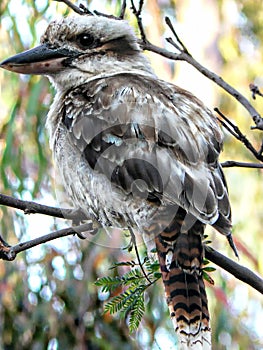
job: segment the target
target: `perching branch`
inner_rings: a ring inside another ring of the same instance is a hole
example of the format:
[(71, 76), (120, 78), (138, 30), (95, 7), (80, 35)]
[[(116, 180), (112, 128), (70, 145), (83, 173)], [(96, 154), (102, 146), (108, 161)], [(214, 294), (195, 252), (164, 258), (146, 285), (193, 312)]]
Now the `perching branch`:
[[(92, 226), (92, 222), (90, 221), (87, 223), (52, 232), (48, 234), (29, 241), (19, 243), (13, 246), (11, 246), (0, 237), (0, 259), (11, 261), (15, 259), (18, 253), (55, 239), (71, 235), (77, 234), (79, 238), (84, 239), (87, 237), (82, 232), (87, 232), (93, 236), (96, 232)], [(235, 276), (237, 278), (243, 281), (263, 294), (263, 281), (250, 270), (240, 265), (214, 250), (209, 246), (205, 246), (206, 254), (205, 253), (206, 258)], [(80, 213), (77, 210), (65, 209), (51, 207), (28, 201), (24, 201), (0, 194), (0, 204), (22, 210), (27, 214), (37, 213), (62, 218), (80, 219), (80, 216), (74, 213)], [(84, 215), (82, 218), (86, 218)]]
[(0, 235), (0, 259), (6, 260), (10, 261), (15, 259), (16, 255), (20, 252), (31, 248), (38, 245), (42, 244), (57, 238), (63, 237), (74, 234), (77, 234), (79, 238), (84, 239), (87, 237), (81, 233), (87, 231), (91, 234), (95, 234), (96, 232), (92, 226), (92, 221), (88, 219), (81, 209), (69, 209), (57, 208), (40, 204), (32, 201), (26, 201), (18, 199), (0, 193), (0, 205), (3, 205), (24, 211), (25, 214), (40, 214), (60, 218), (71, 220), (77, 224), (85, 219), (86, 223), (78, 226), (75, 226), (53, 232), (48, 234), (26, 242), (20, 243), (14, 246), (10, 246)]
[(205, 246), (205, 257), (212, 262), (221, 267), (225, 270), (227, 271), (238, 279), (246, 283), (255, 289), (262, 294), (263, 294), (263, 279), (257, 275), (249, 269), (235, 262), (227, 257), (216, 251), (210, 246)]
[(78, 221), (86, 220), (88, 219), (81, 209), (69, 209), (57, 208), (40, 204), (32, 201), (28, 201), (22, 200), (9, 196), (0, 193), (0, 205), (4, 205), (10, 207), (18, 209), (23, 210), (25, 214), (35, 214), (35, 213), (71, 220), (75, 222)]
[(74, 227), (70, 227), (49, 233), (49, 234), (45, 235), (29, 241), (19, 243), (13, 246), (11, 246), (0, 237), (0, 259), (11, 261), (15, 259), (17, 254), (21, 252), (52, 240), (70, 235), (77, 234), (79, 238), (84, 239), (87, 237), (82, 233), (87, 231), (92, 234), (94, 234), (91, 222)]

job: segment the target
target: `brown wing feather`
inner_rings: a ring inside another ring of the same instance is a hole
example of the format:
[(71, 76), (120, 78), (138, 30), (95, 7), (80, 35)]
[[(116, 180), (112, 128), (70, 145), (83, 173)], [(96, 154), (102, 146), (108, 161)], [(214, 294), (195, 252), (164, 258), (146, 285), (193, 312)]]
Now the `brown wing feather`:
[(221, 134), (215, 118), (196, 98), (187, 92), (173, 85), (164, 82), (130, 74), (121, 74), (117, 76), (93, 80), (89, 83), (70, 91), (66, 97), (63, 122), (70, 133), (72, 142), (82, 151), (84, 157), (91, 167), (102, 173), (118, 187), (124, 190), (128, 195), (131, 191), (131, 185), (136, 179), (141, 179), (147, 184), (148, 198), (154, 200), (159, 200), (165, 205), (176, 204), (188, 211), (204, 223), (216, 224), (216, 228), (227, 235), (230, 230), (230, 207), (224, 178), (218, 162), (218, 156), (221, 149)]

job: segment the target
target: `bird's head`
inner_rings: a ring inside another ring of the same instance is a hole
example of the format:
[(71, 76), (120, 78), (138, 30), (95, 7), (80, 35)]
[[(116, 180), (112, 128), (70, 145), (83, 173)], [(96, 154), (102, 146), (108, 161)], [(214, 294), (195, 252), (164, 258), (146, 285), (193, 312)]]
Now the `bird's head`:
[(132, 71), (145, 71), (151, 74), (151, 69), (147, 60), (142, 53), (135, 35), (131, 27), (124, 21), (100, 16), (84, 15), (78, 15), (78, 16), (63, 18), (50, 23), (41, 39), (41, 45), (11, 57), (0, 63), (0, 67), (17, 73), (28, 74), (47, 75), (55, 87), (62, 90), (83, 83), (96, 76), (104, 75), (114, 73)]

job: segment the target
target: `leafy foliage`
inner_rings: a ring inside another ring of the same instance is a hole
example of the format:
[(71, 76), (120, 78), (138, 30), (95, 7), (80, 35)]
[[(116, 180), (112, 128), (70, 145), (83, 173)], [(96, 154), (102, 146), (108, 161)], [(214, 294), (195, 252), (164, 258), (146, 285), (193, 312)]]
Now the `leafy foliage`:
[[(121, 266), (125, 266), (130, 268), (130, 270), (122, 275), (117, 271), (117, 276), (105, 276), (100, 278), (94, 283), (97, 287), (101, 287), (101, 292), (108, 292), (114, 295), (109, 301), (107, 301), (104, 307), (104, 313), (108, 312), (111, 314), (118, 313), (123, 318), (128, 318), (128, 324), (130, 332), (137, 330), (145, 312), (144, 296), (147, 289), (161, 278), (158, 261), (149, 259), (146, 252), (144, 254), (144, 259), (142, 264), (134, 262), (134, 260), (115, 263), (109, 270), (116, 269)], [(208, 273), (217, 270), (213, 267), (207, 266), (210, 262), (205, 259), (204, 264), (203, 273), (204, 277), (211, 285), (215, 283)], [(151, 252), (155, 252), (155, 248), (154, 250)]]
[(144, 295), (145, 291), (161, 277), (161, 273), (156, 273), (156, 269), (160, 266), (157, 261), (151, 262), (149, 258), (146, 255), (143, 264), (141, 265), (145, 270), (140, 269), (134, 261), (126, 262), (128, 261), (116, 263), (111, 267), (115, 269), (121, 266), (131, 266), (130, 270), (121, 276), (110, 277), (110, 276), (99, 278), (95, 283), (95, 285), (101, 287), (103, 292), (116, 292), (120, 286), (124, 290), (113, 297), (107, 302), (104, 308), (105, 313), (109, 312), (111, 314), (118, 312), (120, 312), (121, 317), (126, 318), (129, 314), (129, 328), (130, 332), (136, 331), (141, 321), (145, 311), (144, 300)]

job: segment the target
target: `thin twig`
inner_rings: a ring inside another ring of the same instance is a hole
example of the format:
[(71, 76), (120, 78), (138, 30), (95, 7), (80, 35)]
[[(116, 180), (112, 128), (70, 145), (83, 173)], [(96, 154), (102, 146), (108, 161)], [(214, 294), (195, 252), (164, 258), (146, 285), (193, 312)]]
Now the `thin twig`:
[(141, 42), (142, 49), (156, 53), (164, 57), (174, 60), (178, 60), (185, 61), (191, 65), (195, 68), (201, 73), (208, 78), (214, 82), (236, 99), (239, 103), (243, 105), (245, 109), (249, 112), (256, 126), (250, 127), (253, 129), (258, 129), (263, 130), (263, 119), (257, 111), (244, 96), (215, 73), (209, 70), (198, 62), (190, 55), (183, 51), (180, 51), (180, 53), (174, 53), (162, 48), (156, 46), (149, 42), (147, 38), (145, 37), (142, 44)]
[(142, 15), (141, 14), (143, 8), (144, 2), (144, 0), (140, 0), (139, 4), (138, 15)]
[(60, 2), (64, 3), (75, 12), (79, 14), (79, 15), (83, 15), (88, 14), (93, 15), (91, 11), (89, 11), (87, 7), (86, 7), (82, 4), (79, 5), (79, 7), (73, 4), (71, 1), (67, 0), (54, 0), (52, 1)]
[(224, 119), (224, 121), (218, 118), (218, 119), (227, 130), (238, 140), (243, 143), (246, 147), (258, 160), (263, 161), (263, 156), (257, 151), (246, 137), (235, 124), (230, 121), (230, 119), (225, 116), (218, 108), (214, 108), (215, 112), (217, 112), (220, 116), (220, 117)]
[(263, 294), (263, 279), (257, 275), (249, 269), (235, 262), (227, 257), (216, 251), (210, 246), (205, 246), (205, 256), (206, 258), (222, 268), (227, 271), (238, 279), (244, 282), (252, 287), (262, 294)]
[(169, 37), (170, 38), (166, 38), (166, 41), (171, 44), (171, 45), (175, 47), (175, 49), (176, 49), (180, 52), (181, 52), (181, 48), (180, 47), (173, 39)]
[[(167, 24), (175, 37), (177, 42), (179, 43), (182, 49), (179, 51), (183, 52), (182, 51), (191, 56), (191, 55), (186, 47), (180, 39), (175, 30), (172, 23), (171, 22), (170, 18), (166, 16), (165, 19), (166, 24)], [(168, 39), (167, 40), (168, 42)]]
[(131, 240), (135, 249), (136, 254), (138, 262), (139, 265), (144, 276), (151, 286), (152, 282), (153, 283), (148, 277), (140, 260), (140, 256), (138, 250), (136, 242), (136, 238), (133, 231), (131, 227), (128, 228), (131, 235)]
[(147, 41), (146, 36), (142, 22), (141, 16), (141, 12), (143, 7), (144, 1), (142, 0), (140, 0), (139, 7), (139, 9), (137, 10), (133, 0), (131, 0), (131, 8), (137, 20), (138, 26), (140, 31), (141, 39), (144, 44), (146, 44)]
[(262, 155), (263, 151), (263, 141), (262, 139), (262, 143), (258, 153), (261, 155)]
[(21, 252), (36, 246), (58, 238), (64, 237), (70, 235), (76, 234), (82, 239), (86, 238), (82, 233), (86, 231), (93, 232), (92, 223), (87, 223), (77, 226), (68, 228), (55, 231), (48, 234), (29, 241), (18, 243), (17, 245), (11, 246), (7, 245), (6, 242), (1, 242), (0, 247), (0, 259), (11, 261), (15, 259), (17, 254)]
[(228, 161), (221, 163), (221, 165), (223, 168), (234, 167), (251, 168), (259, 169), (263, 169), (263, 164), (259, 163), (255, 163), (241, 162), (235, 161), (229, 160), (231, 161)]
[(119, 17), (120, 19), (124, 19), (126, 9), (127, 3), (126, 5), (126, 0), (123, 0), (122, 3), (121, 9)]
[(263, 97), (263, 95), (259, 89), (260, 88), (256, 85), (252, 83), (250, 84), (249, 85), (250, 90), (252, 93), (252, 98), (255, 100), (256, 99), (256, 95)]

